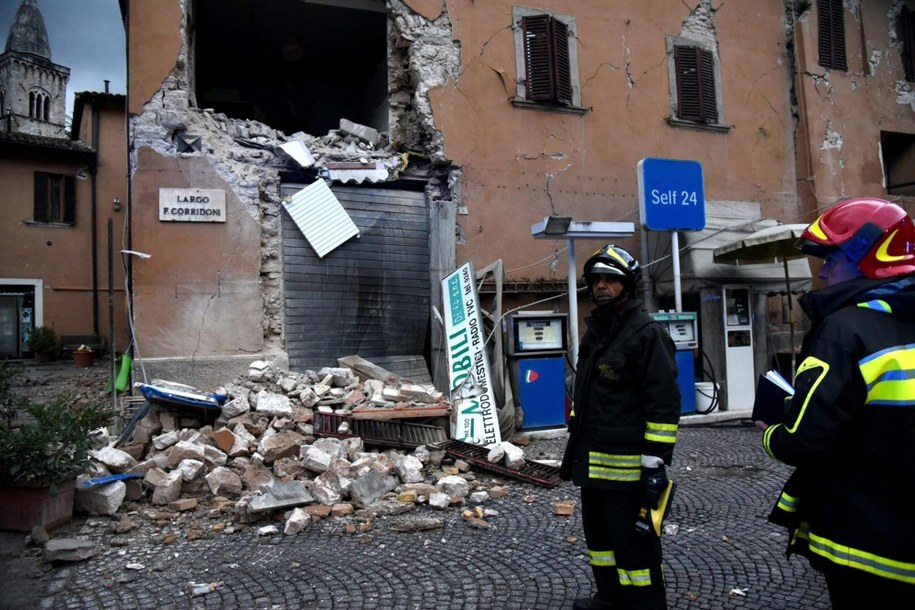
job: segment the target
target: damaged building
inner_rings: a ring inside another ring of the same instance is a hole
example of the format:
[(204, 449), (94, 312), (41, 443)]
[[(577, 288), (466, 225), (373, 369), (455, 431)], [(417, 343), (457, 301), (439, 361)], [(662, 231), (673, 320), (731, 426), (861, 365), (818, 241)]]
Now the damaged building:
[[(684, 309), (699, 312), (700, 344), (721, 380), (728, 378), (721, 305), (725, 286), (745, 286), (758, 328), (751, 358), (757, 371), (767, 369), (775, 352), (786, 351), (782, 266), (753, 274), (740, 267), (714, 274), (700, 244), (712, 234), (749, 232), (757, 221), (808, 222), (838, 199), (864, 194), (894, 199), (912, 211), (915, 131), (913, 6), (910, 0), (782, 2), (642, 2), (415, 0), (121, 0), (128, 44), (129, 249), (150, 257), (128, 256), (136, 344), (150, 375), (208, 387), (262, 357), (297, 372), (334, 364), (337, 358), (355, 353), (405, 377), (443, 381), (441, 279), (468, 260), (479, 270), (499, 261), (497, 277), (480, 283), (495, 328), (504, 314), (524, 306), (567, 312), (565, 237), (533, 240), (531, 226), (549, 216), (633, 224), (616, 241), (643, 259), (649, 308), (672, 309), (670, 236), (641, 229), (636, 166), (644, 158), (690, 159), (702, 164), (708, 229), (685, 233), (682, 248)], [(809, 290), (812, 275), (806, 267), (790, 289)], [(580, 263), (601, 241), (579, 243)]]

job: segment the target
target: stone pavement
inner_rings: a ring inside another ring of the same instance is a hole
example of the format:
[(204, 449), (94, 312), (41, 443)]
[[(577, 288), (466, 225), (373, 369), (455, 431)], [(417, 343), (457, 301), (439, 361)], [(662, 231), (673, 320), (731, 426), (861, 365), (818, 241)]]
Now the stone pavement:
[[(295, 536), (259, 536), (254, 528), (211, 534), (193, 541), (179, 535), (170, 544), (147, 532), (127, 538), (113, 534), (110, 518), (82, 518), (53, 534), (97, 540), (99, 555), (80, 563), (55, 566), (43, 564), (37, 547), (22, 547), (23, 535), (3, 533), (0, 543), (4, 587), (0, 588), (0, 608), (127, 609), (240, 608), (251, 609), (570, 609), (571, 599), (591, 593), (592, 582), (581, 525), (578, 490), (567, 483), (549, 489), (509, 480), (510, 495), (486, 501), (485, 507), (499, 513), (488, 517), (489, 529), (474, 528), (455, 508), (440, 511), (424, 506), (413, 512), (381, 518), (366, 533), (345, 533), (348, 518), (326, 518)], [(760, 432), (734, 413), (712, 417), (684, 417), (671, 475), (680, 485), (669, 522), (677, 531), (665, 534), (665, 557), (669, 606), (673, 609), (829, 609), (824, 581), (802, 558), (785, 559), (786, 534), (764, 520), (790, 469), (769, 459), (760, 448)], [(524, 451), (529, 459), (557, 459), (564, 445), (564, 438), (536, 439)], [(399, 532), (399, 526), (430, 517), (440, 519), (444, 526), (426, 531)], [(553, 502), (568, 498), (576, 500), (575, 515), (564, 518), (553, 514)]]

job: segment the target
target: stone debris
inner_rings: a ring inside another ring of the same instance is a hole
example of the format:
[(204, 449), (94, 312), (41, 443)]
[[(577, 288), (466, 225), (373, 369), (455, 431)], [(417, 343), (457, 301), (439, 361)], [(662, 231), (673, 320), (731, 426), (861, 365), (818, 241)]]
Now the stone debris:
[[(119, 536), (138, 528), (138, 520), (148, 519), (161, 528), (155, 539), (164, 544), (175, 543), (181, 535), (190, 539), (230, 533), (253, 527), (259, 536), (295, 535), (324, 518), (342, 519), (354, 534), (365, 536), (378, 518), (394, 518), (425, 506), (436, 511), (473, 506), (462, 514), (472, 527), (488, 528), (487, 517), (498, 514), (483, 507), (491, 499), (503, 497), (510, 491), (497, 477), (478, 478), (470, 464), (432, 446), (398, 447), (345, 434), (341, 429), (315, 431), (315, 418), (319, 413), (373, 419), (396, 425), (422, 413), (434, 414), (425, 418), (446, 427), (450, 405), (436, 389), (406, 381), (359, 358), (348, 357), (343, 366), (299, 373), (282, 370), (267, 361), (253, 361), (246, 372), (218, 391), (229, 397), (214, 422), (185, 408), (157, 404), (134, 426), (132, 438), (119, 444), (114, 436), (92, 454), (91, 477), (132, 473), (141, 477), (83, 488), (79, 484), (75, 504), (80, 511), (114, 520), (92, 522), (113, 532), (112, 546), (120, 545)], [(419, 531), (443, 527), (441, 518), (390, 519), (387, 524), (398, 531)], [(522, 449), (505, 441), (492, 449), (506, 466), (524, 462)], [(197, 393), (186, 385), (155, 379), (152, 384)], [(193, 583), (200, 590), (208, 583)]]
[(48, 541), (45, 545), (43, 551), (43, 559), (48, 562), (77, 562), (85, 560), (96, 555), (98, 550), (95, 542), (81, 539), (63, 538), (56, 538)]
[(563, 499), (555, 502), (553, 506), (555, 515), (562, 516), (571, 516), (574, 514), (575, 506), (575, 501), (571, 499)]

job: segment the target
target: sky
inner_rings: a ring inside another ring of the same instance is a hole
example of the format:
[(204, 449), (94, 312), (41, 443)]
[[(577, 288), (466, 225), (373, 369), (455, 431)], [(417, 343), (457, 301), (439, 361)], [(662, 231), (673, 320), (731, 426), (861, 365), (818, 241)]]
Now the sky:
[[(67, 116), (72, 115), (74, 93), (86, 91), (104, 92), (104, 80), (110, 80), (109, 93), (126, 94), (126, 66), (125, 33), (117, 0), (36, 0), (43, 17), (48, 34), (52, 62), (70, 69), (67, 97)], [(0, 51), (4, 49), (11, 25), (22, 0), (0, 0), (0, 33), (2, 37)]]

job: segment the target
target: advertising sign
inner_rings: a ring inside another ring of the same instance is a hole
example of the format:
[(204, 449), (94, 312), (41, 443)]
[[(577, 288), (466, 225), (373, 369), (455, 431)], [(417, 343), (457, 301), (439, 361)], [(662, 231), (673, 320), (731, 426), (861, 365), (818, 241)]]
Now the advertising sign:
[(485, 335), (479, 308), (479, 300), (475, 284), (475, 273), (472, 263), (467, 262), (442, 280), (443, 308), (449, 372), (449, 383), (452, 407), (451, 424), (451, 435), (453, 439), (484, 446), (502, 442), (494, 397), (492, 390), (490, 369), (485, 348)]

